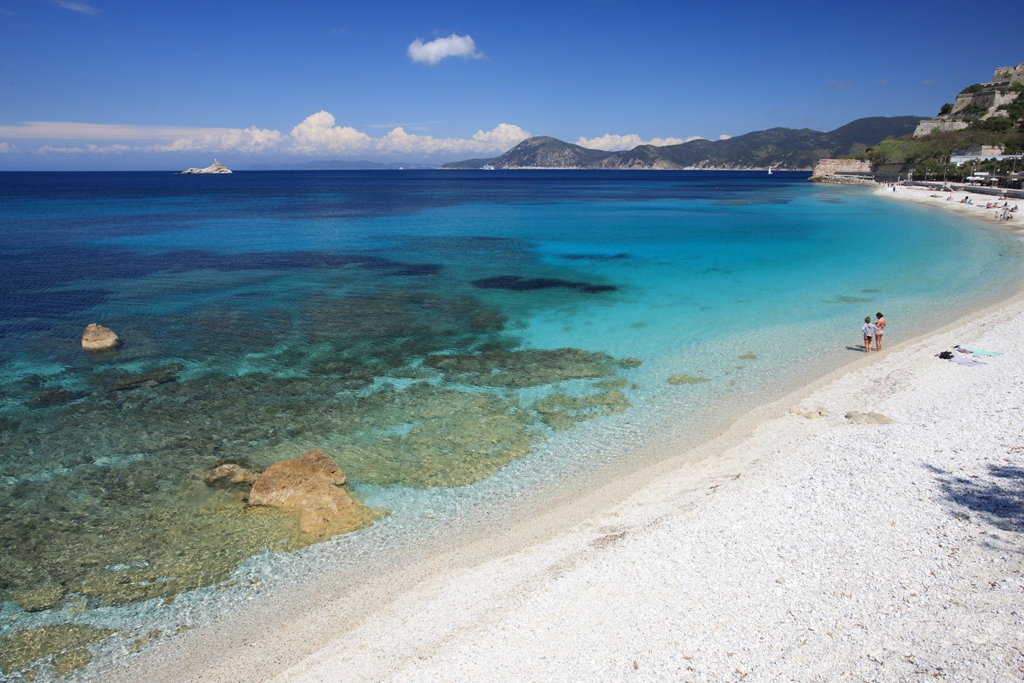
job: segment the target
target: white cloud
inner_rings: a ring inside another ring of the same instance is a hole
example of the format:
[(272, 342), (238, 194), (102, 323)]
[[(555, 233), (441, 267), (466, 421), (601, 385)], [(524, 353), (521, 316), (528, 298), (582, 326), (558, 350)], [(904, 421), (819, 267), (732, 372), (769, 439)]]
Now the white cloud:
[(372, 137), (351, 127), (336, 126), (334, 116), (323, 110), (307, 117), (304, 121), (293, 128), (290, 134), (291, 151), (312, 154), (331, 152), (335, 153), (356, 152), (368, 149), (372, 143)]
[(591, 149), (596, 149), (606, 151), (630, 150), (641, 145), (650, 145), (661, 146), (681, 144), (696, 139), (700, 137), (692, 137), (684, 139), (673, 137), (655, 138), (645, 141), (636, 134), (620, 135), (606, 134), (600, 137), (588, 139), (582, 136), (577, 140), (575, 144)]
[(477, 51), (474, 41), (469, 35), (461, 36), (453, 34), (445, 38), (441, 38), (425, 43), (418, 37), (408, 46), (407, 53), (413, 63), (425, 63), (431, 65), (435, 65), (445, 58), (454, 56), (479, 59), (484, 57), (483, 53)]
[(18, 151), (17, 147), (9, 143), (5, 142), (0, 142), (0, 154), (4, 154), (17, 153)]
[(87, 2), (78, 2), (66, 0), (51, 0), (54, 5), (73, 11), (83, 14), (89, 15), (93, 15), (99, 12), (98, 8), (93, 7)]
[(0, 138), (14, 139), (85, 140), (122, 140), (126, 139), (143, 140), (176, 139), (180, 137), (214, 135), (222, 134), (232, 130), (227, 128), (198, 128), (85, 123), (77, 122), (26, 122), (14, 125), (0, 125)]
[(45, 146), (34, 149), (32, 152), (38, 154), (60, 153), (61, 154), (81, 154), (86, 153), (97, 154), (118, 154), (129, 151), (141, 151), (140, 147), (133, 147), (125, 145), (113, 144), (115, 145), (99, 146), (94, 144), (90, 144), (85, 147), (78, 146), (74, 147), (61, 147)]
[[(381, 137), (373, 137), (352, 127), (339, 125), (329, 112), (321, 111), (307, 117), (288, 133), (252, 126), (248, 128), (185, 128), (134, 126), (67, 122), (32, 122), (9, 126), (0, 126), (0, 138), (33, 139), (42, 141), (69, 140), (87, 141), (86, 145), (68, 146), (45, 145), (32, 150), (40, 154), (64, 154), (140, 152), (231, 152), (251, 154), (273, 151), (286, 154), (310, 156), (403, 155), (410, 157), (428, 157), (442, 155), (501, 153), (529, 137), (529, 133), (516, 125), (501, 123), (489, 131), (479, 130), (469, 138), (444, 138), (408, 133), (400, 125)], [(13, 144), (0, 141), (0, 153), (17, 151)], [(88, 141), (109, 141), (106, 145)]]
[(732, 136), (727, 134), (721, 134), (718, 139), (723, 141), (731, 139)]

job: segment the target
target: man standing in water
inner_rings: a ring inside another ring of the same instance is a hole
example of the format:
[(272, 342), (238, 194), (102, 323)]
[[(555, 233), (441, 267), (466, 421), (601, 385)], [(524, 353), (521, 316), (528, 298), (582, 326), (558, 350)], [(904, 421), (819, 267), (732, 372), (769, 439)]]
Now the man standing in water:
[(869, 353), (871, 349), (871, 343), (877, 331), (877, 328), (871, 321), (870, 315), (864, 319), (864, 324), (862, 328), (864, 338), (865, 352)]
[(882, 339), (885, 327), (886, 327), (886, 320), (881, 312), (876, 312), (877, 321), (874, 324), (876, 328), (875, 339), (876, 351), (881, 351), (882, 347)]

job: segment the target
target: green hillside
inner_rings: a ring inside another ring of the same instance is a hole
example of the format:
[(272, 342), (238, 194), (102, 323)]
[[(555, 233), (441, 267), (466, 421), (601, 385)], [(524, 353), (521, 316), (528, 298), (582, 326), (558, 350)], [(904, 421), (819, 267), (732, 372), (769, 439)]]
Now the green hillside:
[(445, 164), (442, 169), (477, 169), (487, 165), (499, 168), (665, 169), (702, 168), (740, 169), (749, 168), (809, 169), (821, 158), (858, 154), (889, 137), (899, 137), (912, 132), (921, 118), (913, 116), (898, 117), (875, 117), (860, 119), (828, 133), (806, 129), (777, 128), (749, 133), (726, 140), (696, 140), (678, 145), (664, 146), (643, 145), (628, 151), (607, 152), (585, 148), (549, 137), (536, 137), (526, 140), (499, 157), (470, 160)]

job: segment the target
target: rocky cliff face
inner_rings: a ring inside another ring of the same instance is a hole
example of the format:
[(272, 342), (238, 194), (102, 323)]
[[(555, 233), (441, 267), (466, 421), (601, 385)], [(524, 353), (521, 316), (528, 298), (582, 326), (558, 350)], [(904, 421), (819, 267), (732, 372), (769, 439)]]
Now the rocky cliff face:
[(965, 89), (959, 94), (949, 110), (932, 119), (921, 121), (914, 133), (914, 137), (923, 137), (935, 130), (948, 131), (967, 129), (970, 120), (985, 120), (995, 117), (1004, 117), (1008, 115), (1007, 111), (1000, 108), (1015, 101), (1020, 95), (1020, 91), (1012, 90), (1011, 86), (1024, 84), (1024, 62), (1015, 66), (997, 68), (994, 72), (992, 81)]

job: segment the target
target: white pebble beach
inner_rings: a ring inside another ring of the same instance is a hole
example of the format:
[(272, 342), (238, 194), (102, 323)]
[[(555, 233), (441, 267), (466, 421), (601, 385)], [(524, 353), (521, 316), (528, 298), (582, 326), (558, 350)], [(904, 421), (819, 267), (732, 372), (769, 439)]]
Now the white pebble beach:
[[(225, 624), (185, 634), (127, 661), (112, 677), (125, 680), (304, 681), (900, 681), (904, 680), (1021, 681), (1024, 675), (1024, 300), (1020, 295), (923, 338), (890, 342), (891, 348), (858, 360), (815, 385), (755, 412), (693, 454), (668, 460), (505, 530), (500, 537), (418, 565), (377, 595), (370, 610), (358, 595), (331, 594), (303, 613), (223, 636)], [(957, 344), (1001, 352), (969, 368), (936, 357)], [(891, 423), (849, 420), (850, 412), (879, 413)], [(918, 190), (878, 191), (908, 199)]]

